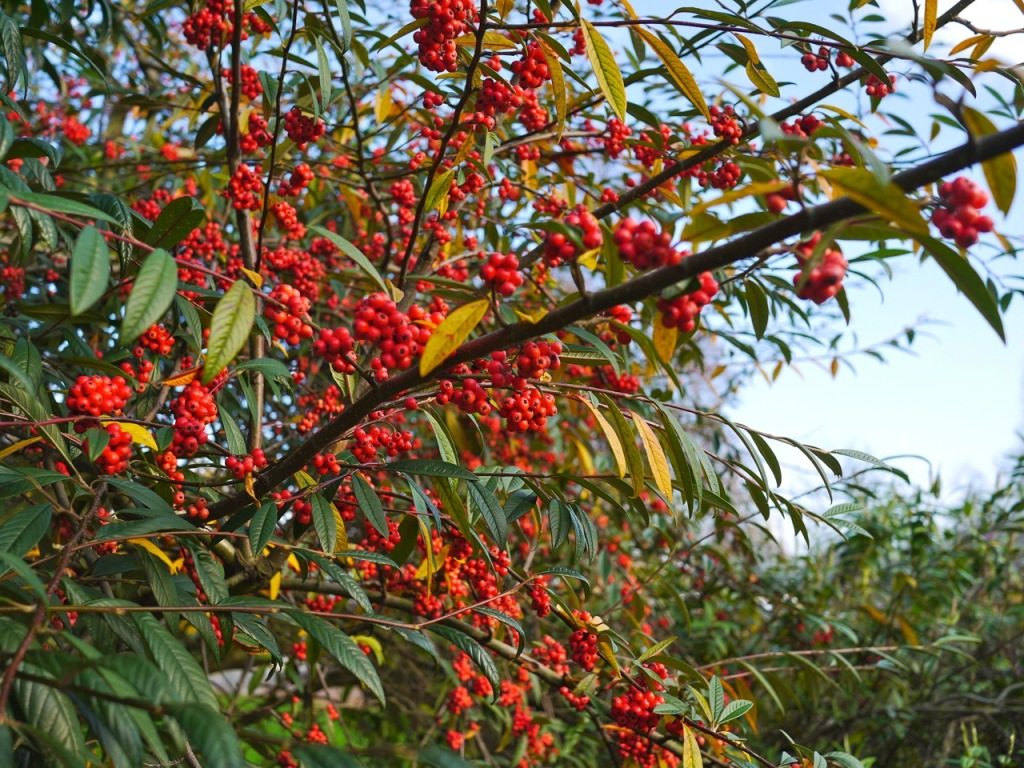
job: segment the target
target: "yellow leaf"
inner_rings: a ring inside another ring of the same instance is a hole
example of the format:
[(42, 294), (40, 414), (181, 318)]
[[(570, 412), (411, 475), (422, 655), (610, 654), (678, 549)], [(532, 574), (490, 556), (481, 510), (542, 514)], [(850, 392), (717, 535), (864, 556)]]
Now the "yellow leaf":
[(351, 639), (360, 645), (369, 647), (373, 652), (376, 660), (379, 665), (383, 665), (385, 661), (382, 645), (378, 639), (368, 635), (352, 635)]
[(141, 538), (132, 538), (125, 542), (141, 548), (150, 553), (166, 564), (170, 573), (173, 574), (177, 573), (178, 569), (176, 565), (162, 549), (149, 539)]
[(241, 270), (243, 274), (245, 274), (256, 288), (261, 288), (263, 284), (263, 276), (252, 270), (242, 267)]
[(923, 46), (926, 51), (929, 46), (936, 28), (938, 4), (938, 0), (924, 0), (923, 29)]
[(579, 400), (590, 410), (605, 436), (611, 448), (617, 466), (619, 478), (624, 478), (627, 471), (627, 464), (624, 449), (620, 440), (616, 432), (607, 419), (594, 404), (584, 397)]
[(596, 270), (598, 265), (598, 257), (601, 252), (602, 248), (596, 248), (585, 252), (577, 257), (577, 263), (587, 268), (587, 269)]
[(688, 726), (684, 726), (683, 753), (683, 768), (703, 768), (703, 763), (699, 745), (692, 729)]
[(337, 533), (334, 552), (340, 552), (349, 549), (349, 544), (347, 536), (347, 525), (336, 506), (333, 502), (330, 505), (334, 519)]
[(513, 8), (514, 4), (514, 0), (498, 0), (496, 5), (499, 17), (503, 20)]
[(484, 317), (489, 307), (489, 301), (485, 298), (462, 306), (454, 310), (434, 331), (424, 347), (419, 366), (420, 375), (425, 376), (443, 363), (469, 336)]
[(919, 645), (919, 638), (916, 632), (910, 623), (904, 617), (898, 617), (897, 620), (902, 634), (907, 643), (911, 645)]
[(558, 57), (545, 42), (539, 41), (540, 48), (545, 58), (551, 77), (551, 86), (554, 102), (556, 121), (556, 140), (560, 139), (565, 126), (567, 111), (567, 101), (568, 93), (561, 62)]
[(667, 73), (683, 94), (702, 114), (706, 118), (710, 118), (708, 107), (698, 84), (693, 75), (673, 49), (658, 36), (641, 26), (634, 28), (652, 49), (665, 66)]
[(531, 311), (523, 310), (517, 308), (513, 310), (518, 318), (526, 322), (537, 323), (548, 314), (548, 310), (542, 307)]
[(755, 65), (760, 64), (760, 59), (756, 47), (750, 39), (743, 35), (733, 32), (734, 36), (741, 42), (748, 56), (749, 62)]
[(620, 120), (625, 120), (626, 115), (627, 95), (621, 71), (610, 48), (599, 32), (591, 23), (584, 19), (582, 23), (582, 28), (587, 55), (594, 69), (600, 89), (607, 99), (613, 111)]
[(574, 439), (573, 443), (576, 449), (580, 464), (585, 474), (595, 474), (595, 469), (592, 456), (586, 445), (579, 441)]
[(246, 491), (253, 500), (259, 502), (257, 495), (255, 494), (254, 481), (252, 473), (247, 473), (244, 482)]
[(627, 15), (627, 18), (637, 19), (638, 17), (636, 12), (629, 1), (630, 0), (620, 0), (620, 3)]
[(968, 37), (958, 43), (950, 49), (950, 55), (954, 55), (963, 51), (984, 39), (987, 36), (983, 34), (977, 34)]
[[(443, 202), (446, 207), (452, 181), (455, 176), (455, 170), (453, 168), (447, 170), (435, 177), (427, 191), (424, 203), (424, 213), (430, 212), (441, 207)], [(472, 142), (466, 142), (468, 145)]]
[(653, 339), (653, 346), (660, 360), (664, 363), (669, 363), (674, 354), (678, 338), (678, 328), (665, 326), (663, 322), (662, 317), (659, 312), (656, 318), (654, 326)]
[(125, 432), (129, 434), (134, 442), (147, 447), (154, 451), (158, 451), (158, 445), (150, 432), (144, 427), (134, 423), (111, 420), (100, 420), (103, 425), (116, 424)]
[(270, 600), (276, 600), (280, 593), (282, 578), (280, 570), (269, 579), (268, 588), (268, 595)]
[(313, 477), (303, 470), (296, 471), (293, 476), (299, 488), (304, 489), (317, 485), (316, 481)]
[(598, 653), (601, 657), (610, 667), (615, 677), (619, 677), (621, 674), (611, 641), (607, 634), (599, 634), (597, 644)]
[(636, 426), (646, 453), (655, 485), (666, 500), (671, 500), (673, 494), (672, 481), (667, 457), (661, 444), (650, 425), (640, 416), (634, 413), (633, 420)]
[(172, 387), (178, 387), (187, 385), (194, 379), (195, 379), (198, 373), (198, 369), (193, 369), (165, 379), (161, 382), (163, 386)]
[[(519, 47), (517, 43), (511, 39), (493, 30), (485, 30), (482, 46), (483, 50), (513, 50)], [(459, 36), (453, 41), (457, 45), (469, 47), (475, 47), (477, 40), (476, 34), (470, 33)]]
[(838, 191), (885, 220), (897, 225), (911, 235), (929, 236), (928, 225), (923, 218), (917, 204), (909, 198), (905, 192), (892, 182), (881, 182), (869, 169), (839, 167), (819, 171), (819, 178), (825, 178)]
[(17, 453), (24, 448), (42, 440), (42, 436), (37, 436), (18, 441), (0, 451), (0, 460)]
[(392, 106), (391, 91), (389, 88), (381, 88), (377, 93), (374, 104), (374, 115), (378, 125), (383, 124), (391, 113)]
[[(982, 168), (994, 202), (999, 210), (1007, 214), (1013, 203), (1016, 191), (1017, 173), (1016, 159), (1012, 153), (1007, 153), (982, 163)], [(977, 139), (995, 133), (997, 129), (994, 123), (984, 113), (964, 106), (961, 111), (963, 121), (973, 139)]]

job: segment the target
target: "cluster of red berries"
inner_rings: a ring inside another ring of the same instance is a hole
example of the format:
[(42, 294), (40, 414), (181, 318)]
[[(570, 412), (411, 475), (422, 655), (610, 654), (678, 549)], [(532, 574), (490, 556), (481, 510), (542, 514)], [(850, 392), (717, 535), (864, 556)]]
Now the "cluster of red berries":
[(105, 429), (108, 435), (108, 443), (95, 461), (97, 470), (100, 474), (109, 475), (119, 474), (128, 468), (128, 463), (131, 453), (132, 438), (130, 434), (122, 429), (117, 423), (110, 423), (105, 425)]
[(611, 710), (611, 717), (619, 725), (641, 734), (645, 734), (652, 730), (658, 723), (660, 716), (653, 711), (655, 707), (664, 702), (663, 698), (651, 690), (631, 688), (627, 693), (613, 698)]
[(326, 453), (317, 453), (312, 460), (312, 469), (317, 475), (324, 476), (331, 475), (335, 476), (341, 473), (341, 465), (337, 458), (334, 454)]
[(822, 45), (816, 54), (808, 50), (801, 58), (801, 63), (809, 72), (822, 71), (828, 69), (830, 57), (830, 50)]
[(282, 196), (297, 196), (306, 188), (316, 175), (307, 163), (299, 163), (295, 167), (287, 179), (282, 178), (278, 188), (278, 194)]
[(313, 328), (306, 322), (311, 304), (310, 299), (305, 296), (294, 286), (287, 284), (280, 284), (273, 289), (265, 307), (264, 314), (273, 325), (272, 330), (275, 337), (294, 346), (313, 336)]
[[(573, 661), (580, 665), (585, 671), (591, 671), (595, 668), (598, 657), (598, 638), (596, 633), (582, 627), (575, 630), (570, 637), (569, 644)], [(591, 616), (586, 612), (577, 612), (577, 618), (584, 622), (590, 621)]]
[(789, 202), (799, 198), (799, 187), (796, 185), (791, 185), (776, 192), (770, 193), (765, 196), (765, 206), (770, 212), (777, 213), (783, 212), (787, 206)]
[(412, 16), (417, 19), (427, 19), (427, 24), (414, 33), (414, 40), (417, 44), (420, 62), (429, 70), (437, 72), (454, 72), (458, 69), (456, 38), (471, 31), (471, 24), (477, 20), (477, 9), (473, 0), (411, 0), (410, 9)]
[(264, 184), (258, 173), (246, 164), (240, 164), (229, 182), (228, 190), (223, 194), (230, 199), (233, 207), (237, 210), (245, 210), (258, 211), (262, 206)]
[(273, 142), (273, 137), (268, 128), (268, 122), (259, 113), (254, 113), (249, 116), (247, 130), (240, 138), (240, 147), (243, 152), (248, 153), (252, 153), (263, 147), (269, 146)]
[(173, 335), (163, 325), (155, 324), (147, 329), (140, 337), (134, 353), (136, 357), (141, 357), (146, 349), (162, 357), (168, 356), (171, 352), (175, 343)]
[(551, 73), (543, 51), (538, 42), (530, 40), (527, 44), (522, 58), (512, 63), (510, 67), (512, 71), (517, 77), (518, 84), (523, 88), (531, 90), (538, 89), (547, 81), (551, 79)]
[[(519, 375), (525, 379), (541, 379), (547, 371), (559, 369), (561, 362), (559, 357), (563, 351), (563, 345), (557, 340), (527, 341), (520, 349), (516, 359), (516, 368)], [(495, 384), (501, 386), (504, 382), (497, 381), (497, 377), (492, 376)]]
[(513, 253), (492, 253), (485, 264), (480, 268), (480, 276), (498, 294), (506, 297), (511, 296), (524, 281), (524, 277), (519, 271), (519, 262), (517, 256)]
[(639, 221), (630, 217), (621, 220), (614, 233), (614, 241), (618, 247), (620, 257), (626, 262), (632, 264), (638, 271), (679, 264), (685, 254), (672, 247), (669, 234), (661, 230), (652, 222), (647, 220)]
[(476, 414), (486, 417), (494, 410), (487, 393), (475, 378), (468, 377), (461, 380), (458, 389), (453, 381), (446, 379), (439, 381), (439, 394), (435, 397), (438, 405), (446, 405), (452, 401), (463, 412), (469, 414)]
[(205, 6), (199, 9), (185, 20), (182, 30), (186, 41), (197, 48), (205, 49), (214, 44), (220, 45), (229, 35), (232, 25), (229, 20), (233, 11), (233, 4), (225, 0), (208, 0)]
[(864, 82), (865, 90), (867, 95), (874, 98), (881, 99), (887, 96), (895, 91), (895, 75), (888, 75), (888, 82), (882, 82), (875, 74), (870, 74)]
[(557, 408), (554, 396), (549, 393), (542, 393), (534, 387), (528, 386), (517, 393), (503, 399), (500, 410), (501, 414), (506, 421), (507, 428), (512, 432), (521, 433), (543, 431), (546, 426), (547, 418), (556, 415)]
[(813, 114), (807, 114), (791, 122), (784, 122), (779, 126), (783, 134), (805, 138), (809, 137), (823, 125), (823, 121)]
[[(242, 64), (240, 69), (241, 93), (251, 100), (259, 97), (262, 93), (262, 85), (257, 70), (250, 66)], [(225, 80), (230, 83), (232, 79), (232, 72), (230, 68), (224, 68), (222, 74)]]
[(259, 448), (254, 448), (249, 454), (242, 456), (229, 456), (225, 463), (226, 467), (236, 479), (240, 480), (251, 474), (256, 470), (266, 467), (268, 463), (264, 451)]
[(608, 156), (612, 158), (616, 158), (625, 150), (625, 141), (632, 133), (632, 129), (623, 122), (615, 118), (611, 118), (608, 122), (606, 130), (607, 134), (604, 138), (604, 149)]
[(337, 370), (347, 373), (354, 373), (353, 356), (355, 341), (347, 328), (320, 328), (317, 339), (313, 343), (313, 351), (316, 356), (321, 358)]
[(735, 187), (742, 178), (743, 173), (739, 165), (730, 160), (723, 160), (710, 172), (703, 171), (699, 173), (698, 178), (702, 186), (710, 186), (716, 189), (731, 189)]
[(271, 205), (271, 210), (280, 229), (283, 230), (285, 239), (300, 240), (306, 235), (306, 226), (299, 220), (297, 212), (294, 207), (285, 201), (280, 200)]
[(66, 401), (70, 413), (96, 417), (120, 413), (132, 394), (132, 390), (125, 378), (118, 376), (111, 377), (103, 375), (80, 375), (69, 390)]
[(976, 243), (980, 234), (991, 232), (995, 226), (991, 218), (980, 213), (980, 209), (987, 205), (989, 199), (986, 192), (966, 177), (961, 176), (951, 182), (943, 182), (939, 188), (940, 203), (932, 212), (932, 221), (944, 237), (954, 240), (962, 248), (967, 248)]
[(174, 435), (170, 452), (177, 456), (192, 456), (208, 439), (205, 428), (218, 418), (218, 410), (216, 402), (211, 391), (198, 380), (193, 380), (171, 404), (171, 410), (175, 416)]
[(697, 319), (703, 307), (710, 303), (719, 289), (719, 285), (710, 272), (703, 272), (698, 277), (699, 286), (696, 290), (668, 299), (659, 299), (657, 305), (663, 324), (669, 328), (677, 328), (686, 334), (695, 330)]
[(558, 689), (560, 694), (568, 703), (578, 711), (584, 711), (590, 702), (590, 697), (584, 694), (576, 694), (567, 686), (562, 686)]
[(710, 124), (716, 136), (734, 145), (738, 145), (744, 132), (732, 105), (727, 105), (723, 108), (716, 105), (710, 108)]
[(476, 106), (477, 111), (485, 116), (493, 117), (499, 114), (508, 114), (513, 112), (523, 104), (523, 99), (516, 88), (505, 83), (491, 78), (485, 78), (481, 84), (480, 92), (477, 97)]
[(312, 116), (304, 114), (300, 108), (295, 105), (284, 117), (284, 128), (287, 135), (296, 145), (299, 150), (303, 150), (308, 143), (314, 143), (325, 134), (325, 125), (323, 121)]
[(832, 298), (841, 290), (848, 263), (839, 250), (835, 248), (827, 248), (821, 253), (820, 258), (812, 263), (814, 253), (821, 239), (821, 233), (817, 232), (808, 240), (799, 244), (794, 250), (801, 269), (793, 278), (799, 298), (812, 300), (819, 305)]
[[(585, 252), (601, 247), (603, 237), (599, 223), (595, 216), (581, 205), (569, 213), (565, 218), (565, 223), (576, 230)], [(553, 267), (572, 260), (580, 253), (579, 248), (572, 238), (561, 232), (552, 232), (547, 235), (544, 244), (544, 258), (547, 265)]]

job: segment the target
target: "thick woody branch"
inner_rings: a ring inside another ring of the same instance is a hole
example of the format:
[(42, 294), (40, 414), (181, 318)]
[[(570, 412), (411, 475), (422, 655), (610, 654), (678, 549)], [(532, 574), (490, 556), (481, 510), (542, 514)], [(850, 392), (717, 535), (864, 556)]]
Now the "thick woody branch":
[[(717, 270), (756, 256), (760, 251), (804, 232), (822, 228), (865, 212), (865, 208), (844, 196), (828, 203), (806, 209), (762, 227), (727, 243), (690, 256), (677, 265), (650, 271), (622, 284), (596, 292), (554, 310), (536, 322), (522, 322), (493, 331), (464, 344), (440, 367), (423, 377), (416, 368), (407, 370), (381, 383), (258, 477), (254, 486), (258, 497), (284, 481), (310, 461), (314, 455), (329, 446), (383, 405), (396, 399), (402, 394), (439, 377), (454, 366), (559, 330), (620, 304), (636, 302), (659, 293), (670, 286), (692, 278), (705, 271)], [(963, 145), (893, 177), (894, 184), (907, 191), (935, 182), (952, 173), (1012, 151), (1024, 144), (1024, 122), (1013, 127)], [(210, 507), (210, 520), (222, 518), (252, 503), (244, 494), (235, 494)]]

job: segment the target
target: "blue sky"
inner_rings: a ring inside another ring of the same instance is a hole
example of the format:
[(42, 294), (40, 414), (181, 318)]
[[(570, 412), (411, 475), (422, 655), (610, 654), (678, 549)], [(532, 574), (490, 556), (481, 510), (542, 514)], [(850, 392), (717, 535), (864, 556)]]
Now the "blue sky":
[[(892, 282), (883, 279), (884, 298), (874, 286), (852, 279), (846, 281), (859, 345), (882, 342), (909, 326), (922, 327), (909, 355), (892, 349), (883, 365), (866, 357), (854, 358), (856, 373), (843, 369), (835, 380), (826, 369), (809, 364), (785, 370), (774, 384), (759, 379), (747, 387), (727, 415), (748, 425), (828, 448), (854, 448), (883, 458), (909, 454), (924, 457), (894, 460), (916, 483), (927, 484), (940, 472), (946, 499), (959, 496), (969, 487), (979, 488), (993, 485), (1009, 453), (1024, 446), (1016, 435), (1024, 431), (1024, 301), (1016, 302), (1004, 319), (1007, 341), (1004, 345), (937, 266), (907, 256), (890, 262), (896, 273)], [(979, 0), (963, 15), (982, 29), (1024, 28), (1024, 16), (1011, 0)], [(904, 100), (896, 110), (927, 133), (930, 113), (939, 112), (929, 91), (904, 84), (900, 91)], [(772, 54), (766, 61), (778, 81), (812, 78), (815, 87), (826, 82), (827, 75), (808, 75), (798, 64), (796, 55), (783, 55), (759, 39), (758, 48)], [(779, 8), (776, 14), (837, 28), (826, 14), (845, 9), (847, 2), (799, 3)], [(912, 0), (881, 0), (880, 7), (894, 32), (911, 22)], [(1022, 194), (1006, 220), (989, 209), (1002, 233), (1017, 236), (1024, 205)], [(1020, 35), (998, 42), (988, 53), (1008, 63), (1019, 61)], [(972, 33), (959, 26), (937, 35), (930, 53), (937, 54)], [(677, 5), (652, 0), (633, 0), (639, 15), (664, 16)], [(1023, 273), (1014, 260), (1004, 257), (994, 269), (1013, 285), (1012, 275)], [(962, 140), (962, 136), (947, 130), (948, 138), (934, 146), (936, 152)], [(793, 457), (794, 481), (807, 482), (802, 463)], [(721, 6), (705, 1), (685, 4), (721, 10)], [(743, 74), (735, 71), (729, 78), (743, 83)], [(976, 170), (967, 174), (981, 182), (982, 174)], [(870, 123), (873, 129), (885, 128), (877, 120)], [(714, 68), (711, 60), (706, 60), (704, 71)], [(940, 2), (940, 12), (952, 4)]]

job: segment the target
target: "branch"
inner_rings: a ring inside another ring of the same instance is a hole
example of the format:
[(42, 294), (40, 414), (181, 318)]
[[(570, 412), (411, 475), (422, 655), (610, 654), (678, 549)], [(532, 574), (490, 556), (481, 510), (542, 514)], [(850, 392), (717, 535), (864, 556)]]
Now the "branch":
[[(423, 377), (415, 367), (393, 376), (366, 394), (258, 477), (255, 484), (256, 496), (265, 494), (303, 467), (313, 456), (344, 435), (384, 404), (394, 400), (404, 392), (439, 377), (454, 366), (559, 330), (620, 304), (640, 301), (670, 286), (690, 279), (705, 271), (714, 271), (755, 256), (763, 249), (810, 230), (821, 229), (867, 210), (846, 196), (815, 207), (808, 208), (754, 230), (727, 243), (687, 257), (679, 264), (647, 272), (619, 285), (601, 290), (552, 311), (537, 322), (522, 322), (493, 331), (466, 343), (452, 354), (443, 365)], [(1014, 150), (1024, 144), (1024, 122), (1013, 127), (965, 144), (893, 177), (893, 182), (907, 191), (935, 182), (947, 175)], [(237, 494), (211, 505), (209, 520), (219, 519), (250, 505), (252, 501), (244, 494)]]

